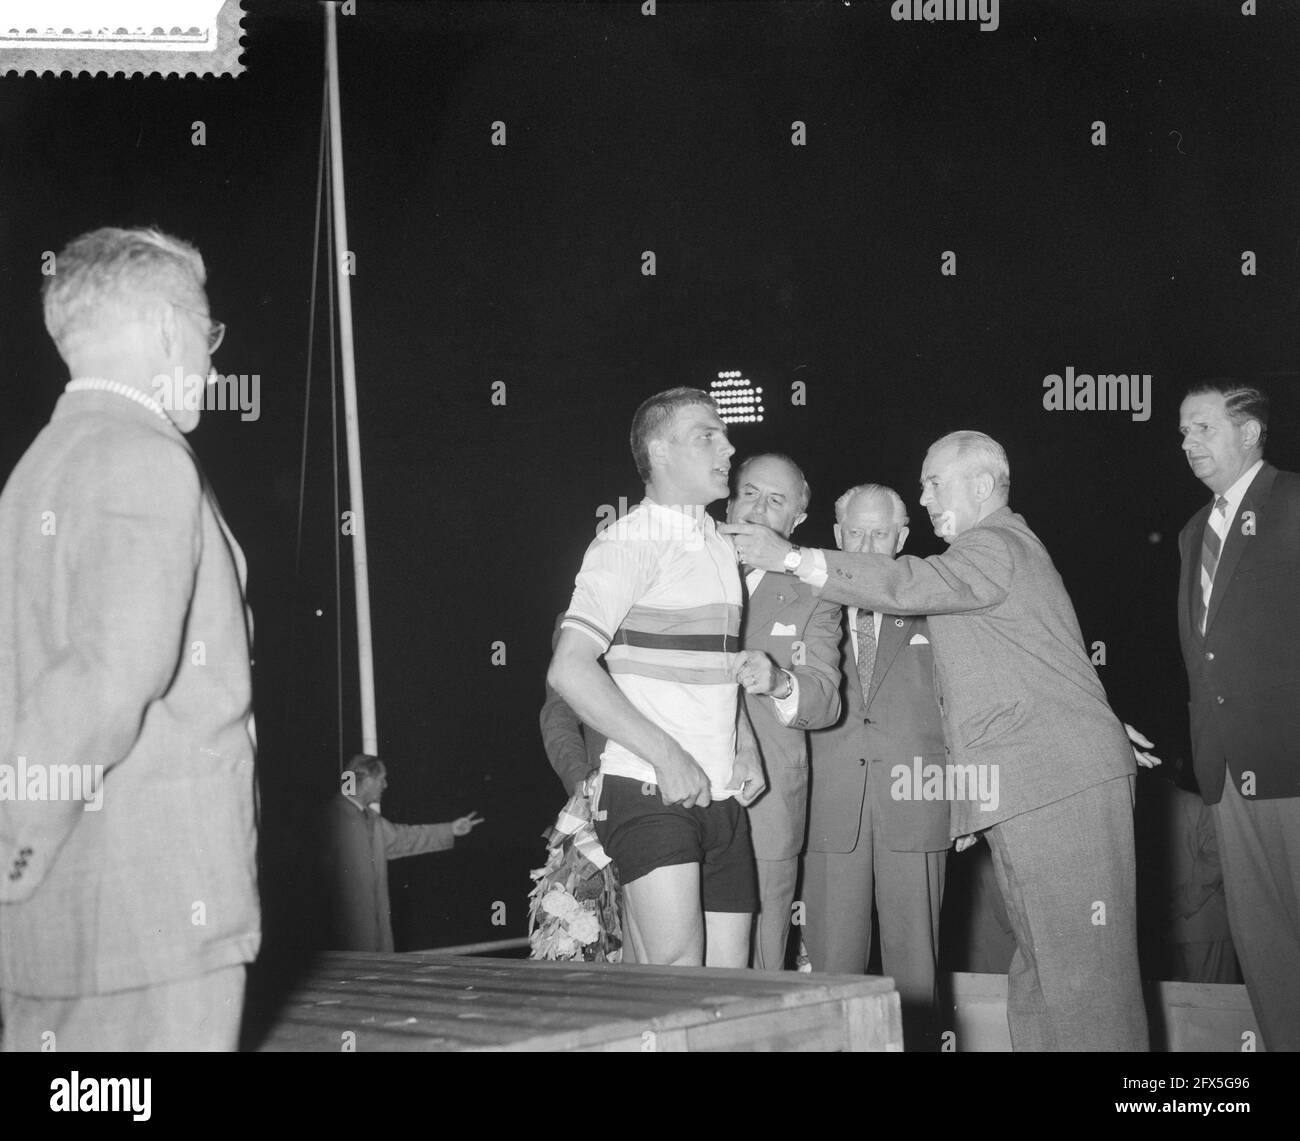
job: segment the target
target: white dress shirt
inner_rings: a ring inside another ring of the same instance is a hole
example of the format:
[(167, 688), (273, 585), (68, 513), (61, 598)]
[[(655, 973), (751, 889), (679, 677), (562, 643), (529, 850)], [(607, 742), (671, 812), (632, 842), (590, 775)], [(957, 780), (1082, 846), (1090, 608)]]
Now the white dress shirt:
[[(798, 678), (792, 671), (781, 669), (790, 679), (791, 687), (790, 693), (782, 699), (771, 696), (779, 723), (785, 726), (790, 725), (797, 715), (799, 700)], [(748, 597), (752, 598), (754, 592), (766, 572), (758, 568), (751, 568), (746, 576), (746, 585)]]
[[(1222, 544), (1226, 539), (1247, 490), (1264, 462), (1261, 457), (1227, 489), (1221, 493), (1227, 504), (1223, 512), (1223, 521), (1220, 525), (1216, 518), (1217, 511), (1212, 507), (1207, 525), (1213, 526)], [(1205, 613), (1202, 619), (1201, 633), (1204, 633), (1204, 622), (1207, 617), (1213, 588), (1212, 582), (1206, 590), (1207, 578), (1202, 579), (1202, 591)]]

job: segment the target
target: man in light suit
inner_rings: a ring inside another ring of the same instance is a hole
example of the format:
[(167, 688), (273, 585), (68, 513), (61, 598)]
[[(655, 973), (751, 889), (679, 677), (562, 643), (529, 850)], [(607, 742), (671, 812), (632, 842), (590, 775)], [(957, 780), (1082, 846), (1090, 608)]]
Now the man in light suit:
[[(933, 654), (926, 618), (897, 616), (852, 606), (845, 608), (842, 656), (845, 679), (845, 717), (837, 727), (812, 735), (811, 802), (803, 894), (808, 909), (806, 940), (814, 971), (865, 973), (871, 946), (873, 889), (879, 916), (882, 968), (894, 980), (900, 995), (906, 1046), (915, 1049), (935, 1049), (938, 1034), (936, 983), (940, 913), (949, 838), (948, 800), (906, 797), (899, 778), (912, 774), (916, 757), (924, 764), (945, 765), (943, 728), (935, 695)], [(902, 500), (891, 488), (870, 484), (850, 489), (836, 501), (835, 539), (841, 551), (900, 555), (908, 536), (908, 516)]]
[(1300, 475), (1276, 469), (1262, 458), (1268, 422), (1268, 400), (1259, 389), (1233, 381), (1216, 381), (1193, 388), (1181, 404), (1180, 419), (1184, 453), (1194, 474), (1214, 493), (1214, 499), (1195, 514), (1179, 536), (1182, 565), (1178, 609), (1180, 636), (1189, 681), (1193, 764), (1201, 795), (1212, 811), (1222, 865), (1230, 928), (1253, 1009), (1268, 1050), (1300, 1050), (1300, 714)]
[[(742, 566), (747, 598), (741, 629), (742, 654), (736, 670), (745, 691), (745, 706), (762, 754), (769, 790), (748, 808), (757, 869), (760, 909), (755, 931), (753, 965), (758, 969), (783, 969), (807, 814), (808, 770), (807, 730), (834, 724), (840, 710), (838, 655), (839, 606), (816, 598), (814, 590), (790, 576)], [(761, 522), (786, 538), (805, 519), (811, 491), (801, 469), (786, 456), (764, 453), (741, 463), (727, 513), (728, 521)]]
[(1008, 1019), (1014, 1049), (1146, 1050), (1149, 1042), (1137, 961), (1132, 803), (1133, 753), (1086, 653), (1076, 617), (1061, 580), (1040, 540), (1007, 505), (1010, 477), (1004, 449), (981, 432), (957, 432), (932, 444), (921, 472), (922, 503), (949, 551), (929, 558), (799, 550), (763, 527), (729, 525), (741, 559), (765, 567), (790, 565), (829, 599), (895, 614), (928, 614), (948, 763), (912, 783), (911, 795), (930, 795), (934, 773), (951, 802), (951, 832), (966, 846), (978, 831), (986, 834), (1018, 945), (1008, 978)]
[[(152, 230), (100, 229), (74, 240), (58, 257), (44, 294), (45, 323), (73, 378), (0, 496), (0, 993), (6, 1050), (229, 1050), (237, 1045), (247, 963), (257, 955), (261, 935), (255, 860), (254, 738), (244, 560), (185, 436), (199, 422), (199, 409), (167, 400), (182, 375), (201, 392), (224, 327), (209, 318), (202, 258), (190, 245)], [(70, 797), (58, 770), (86, 773), (96, 798)]]

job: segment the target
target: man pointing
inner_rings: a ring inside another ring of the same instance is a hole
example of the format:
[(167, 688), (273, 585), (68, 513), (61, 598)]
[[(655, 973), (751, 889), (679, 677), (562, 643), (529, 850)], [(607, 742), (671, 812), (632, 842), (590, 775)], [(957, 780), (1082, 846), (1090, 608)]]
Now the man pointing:
[[(931, 558), (799, 549), (761, 526), (725, 525), (746, 564), (793, 572), (834, 601), (900, 615), (928, 615), (946, 749), (954, 837), (984, 832), (993, 851), (996, 874), (1018, 944), (1008, 977), (1008, 1021), (1015, 1050), (1146, 1050), (1148, 1042), (1136, 947), (1132, 805), (1133, 753), (1087, 656), (1075, 613), (1059, 576), (1040, 540), (1008, 505), (1010, 473), (1003, 447), (982, 433), (963, 430), (933, 443), (921, 469), (922, 503), (949, 551)], [(1001, 794), (995, 803), (975, 796), (984, 768), (997, 776)]]

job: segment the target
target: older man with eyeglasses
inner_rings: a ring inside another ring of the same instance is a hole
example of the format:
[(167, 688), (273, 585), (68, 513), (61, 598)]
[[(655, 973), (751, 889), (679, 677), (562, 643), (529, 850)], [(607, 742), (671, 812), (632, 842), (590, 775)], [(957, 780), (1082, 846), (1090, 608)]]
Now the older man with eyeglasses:
[(198, 425), (200, 408), (170, 399), (161, 379), (205, 376), (225, 328), (208, 316), (203, 260), (191, 245), (153, 230), (103, 229), (76, 238), (59, 256), (44, 289), (45, 323), (71, 375), (48, 423), (19, 462), (0, 497), (0, 1003), (4, 1050), (230, 1050), (237, 1046), (247, 965), (259, 949), (250, 656), (251, 620), (245, 605), (245, 563), (185, 435)]

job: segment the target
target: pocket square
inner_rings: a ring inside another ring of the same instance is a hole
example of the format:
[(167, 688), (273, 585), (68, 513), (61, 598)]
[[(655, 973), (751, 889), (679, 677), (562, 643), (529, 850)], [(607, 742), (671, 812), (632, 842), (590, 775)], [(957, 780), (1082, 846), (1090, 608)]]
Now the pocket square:
[(929, 639), (920, 633), (917, 633), (912, 636), (909, 643), (910, 645), (929, 644)]
[(797, 633), (797, 629), (795, 625), (785, 625), (777, 621), (772, 628), (770, 636), (785, 637), (794, 637)]

